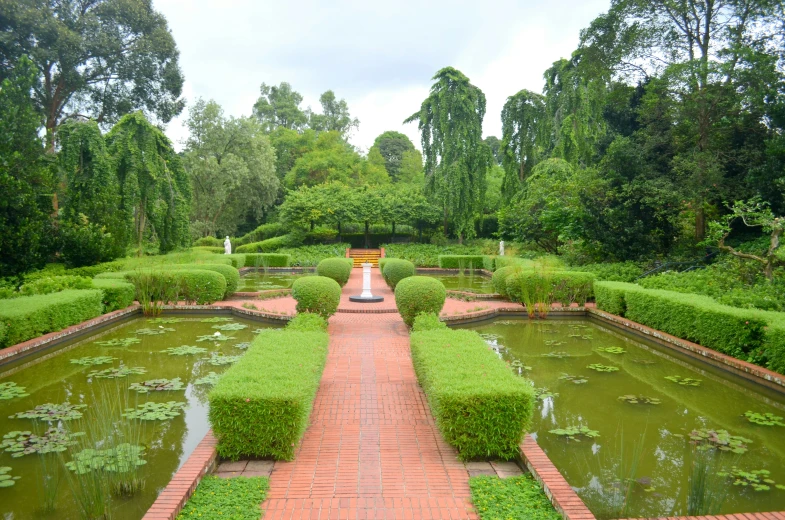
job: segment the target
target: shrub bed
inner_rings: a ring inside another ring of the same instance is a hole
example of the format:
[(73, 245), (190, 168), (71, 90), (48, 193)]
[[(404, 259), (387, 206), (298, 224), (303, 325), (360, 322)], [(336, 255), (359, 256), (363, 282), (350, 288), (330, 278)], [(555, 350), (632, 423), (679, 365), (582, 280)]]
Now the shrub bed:
[(486, 256), (482, 255), (440, 255), (438, 258), (440, 268), (451, 269), (480, 269), (484, 268)]
[(518, 455), (520, 442), (531, 422), (534, 400), (532, 384), (513, 373), (475, 331), (433, 329), (413, 332), (411, 336), (411, 350), (414, 367), (419, 381), (426, 395), (440, 431), (447, 442), (456, 448), (461, 459), (484, 458), (512, 459)]
[(110, 312), (128, 307), (133, 303), (135, 296), (135, 286), (123, 280), (103, 279), (97, 279), (92, 281), (92, 287), (101, 290), (103, 294), (102, 298), (102, 302), (104, 306), (104, 312)]
[(287, 323), (287, 330), (294, 331), (317, 332), (322, 331), (326, 331), (328, 325), (326, 320), (321, 315), (310, 313), (299, 313)]
[(177, 517), (177, 520), (225, 518), (232, 520), (258, 520), (262, 517), (261, 504), (265, 499), (270, 480), (266, 477), (241, 477), (224, 478), (212, 475), (206, 475), (202, 480)]
[(221, 300), (226, 292), (226, 278), (217, 271), (202, 269), (172, 269), (154, 270), (133, 271), (124, 273), (124, 278), (134, 284), (136, 290), (135, 299), (141, 303), (153, 302), (175, 303), (182, 300), (187, 303), (210, 304)]
[(514, 274), (520, 273), (523, 269), (520, 265), (511, 265), (499, 268), (492, 274), (492, 285), (496, 293), (506, 298), (509, 298), (506, 282), (508, 277)]
[(19, 289), (19, 296), (25, 296), (47, 294), (57, 292), (68, 289), (92, 289), (92, 281), (88, 278), (83, 276), (65, 275), (58, 276), (43, 277), (24, 283)]
[[(428, 244), (383, 244), (386, 256), (390, 258), (399, 258), (408, 260), (414, 263), (418, 267), (440, 267), (439, 260), (439, 256), (452, 255), (460, 255), (483, 256), (483, 251), (482, 247), (463, 245), (447, 245), (443, 246)], [(477, 264), (475, 268), (480, 268), (481, 264)]]
[(443, 284), (437, 279), (425, 276), (410, 276), (400, 281), (395, 288), (395, 294), (396, 306), (404, 321), (408, 326), (412, 326), (416, 317), (422, 313), (430, 313), (438, 316), (445, 303), (446, 295), (446, 290)]
[(198, 252), (216, 254), (225, 254), (225, 248), (222, 246), (218, 247), (210, 246), (195, 246), (191, 248), (191, 250), (198, 253)]
[(170, 270), (199, 270), (212, 271), (218, 273), (225, 278), (226, 285), (225, 292), (223, 296), (224, 298), (236, 292), (239, 285), (240, 279), (239, 271), (234, 267), (230, 265), (202, 263), (196, 264), (180, 264), (167, 266), (163, 269)]
[(234, 253), (229, 255), (223, 255), (223, 259), (224, 258), (230, 259), (232, 267), (239, 269), (245, 267), (246, 263), (246, 256), (248, 255), (242, 254), (238, 254)]
[(536, 263), (533, 260), (510, 256), (496, 256), (494, 265), (496, 270), (506, 267), (512, 266), (516, 266), (534, 268)]
[(281, 248), (290, 245), (290, 239), (288, 235), (284, 235), (266, 239), (258, 242), (253, 242), (239, 246), (234, 251), (234, 253), (239, 253), (243, 254), (252, 253), (257, 253), (274, 252)]
[(334, 257), (344, 258), (346, 250), (350, 244), (342, 243), (337, 243), (328, 245), (316, 245), (286, 248), (279, 250), (278, 253), (285, 254), (289, 254), (291, 258), (290, 265), (302, 267), (315, 267), (322, 259)]
[(472, 501), (481, 520), (507, 520), (512, 518), (531, 520), (562, 520), (562, 515), (557, 512), (540, 485), (529, 473), (519, 476), (504, 478), (493, 476), (479, 476), (470, 478), (469, 483), (471, 491)]
[(209, 395), (209, 418), (218, 442), (217, 451), (221, 457), (232, 460), (271, 457), (277, 459), (292, 460), (296, 445), (308, 425), (308, 419), (326, 360), (329, 338), (326, 332), (291, 330), (287, 329), (268, 329), (258, 335), (245, 355), (222, 376)]
[(243, 255), (244, 257), (244, 265), (247, 267), (288, 267), (290, 264), (291, 256), (287, 254), (271, 253), (248, 253)]
[(625, 262), (587, 264), (580, 266), (575, 266), (568, 268), (572, 271), (589, 272), (595, 274), (597, 280), (623, 282), (634, 282), (644, 271), (642, 265), (631, 261)]
[(506, 289), (508, 297), (513, 301), (526, 304), (531, 302), (542, 303), (561, 302), (564, 306), (575, 302), (583, 306), (593, 295), (593, 284), (596, 277), (591, 273), (564, 271), (546, 272), (548, 271), (522, 269), (519, 273), (509, 275), (506, 279)]
[(625, 316), (626, 306), (624, 295), (626, 290), (639, 287), (634, 284), (621, 282), (595, 281), (594, 286), (595, 301), (598, 309), (620, 316)]
[(413, 263), (407, 260), (397, 259), (390, 259), (389, 261), (385, 262), (382, 271), (383, 276), (387, 284), (394, 289), (399, 282), (404, 279), (416, 275), (416, 269)]
[(340, 302), (341, 288), (339, 284), (333, 279), (321, 276), (308, 276), (296, 279), (292, 286), (292, 296), (297, 302), (296, 309), (298, 313), (314, 313), (320, 315), (326, 319), (335, 313)]
[(69, 290), (43, 295), (25, 296), (9, 300), (0, 300), (0, 322), (5, 326), (5, 333), (0, 346), (5, 347), (31, 339), (47, 333), (56, 331), (101, 315), (103, 310), (102, 299), (104, 294), (99, 290), (95, 289), (83, 290)]
[(422, 313), (416, 316), (412, 328), (412, 332), (417, 332), (429, 330), (445, 330), (448, 328), (446, 324), (440, 320), (439, 316), (429, 313)]
[(202, 237), (194, 241), (192, 245), (196, 246), (221, 248), (222, 253), (223, 251), (223, 241), (215, 237), (210, 236), (206, 237)]
[(327, 258), (319, 262), (316, 270), (318, 275), (321, 276), (330, 278), (336, 281), (341, 287), (346, 284), (351, 274), (353, 267), (353, 260), (349, 258)]
[(266, 224), (262, 224), (254, 230), (241, 237), (235, 239), (234, 242), (239, 246), (255, 242), (263, 241), (267, 239), (287, 234), (287, 230), (282, 224), (274, 223), (270, 223)]

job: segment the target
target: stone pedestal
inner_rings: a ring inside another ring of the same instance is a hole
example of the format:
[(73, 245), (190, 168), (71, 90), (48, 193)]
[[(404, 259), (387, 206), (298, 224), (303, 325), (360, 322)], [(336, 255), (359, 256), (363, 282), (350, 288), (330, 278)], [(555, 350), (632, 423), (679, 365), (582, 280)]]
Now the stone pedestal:
[(363, 284), (362, 293), (358, 296), (350, 296), (349, 300), (353, 302), (370, 303), (376, 303), (381, 302), (385, 299), (380, 296), (374, 296), (371, 291), (371, 272), (372, 264), (368, 263), (362, 264), (363, 272)]

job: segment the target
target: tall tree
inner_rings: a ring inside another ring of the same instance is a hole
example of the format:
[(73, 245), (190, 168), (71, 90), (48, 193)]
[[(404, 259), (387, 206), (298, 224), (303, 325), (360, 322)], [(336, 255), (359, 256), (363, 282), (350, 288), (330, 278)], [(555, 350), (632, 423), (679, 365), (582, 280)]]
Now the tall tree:
[(197, 236), (233, 234), (239, 225), (249, 217), (260, 220), (275, 201), (279, 191), (279, 182), (275, 170), (275, 153), (260, 124), (253, 118), (226, 118), (220, 106), (214, 101), (205, 102), (202, 98), (191, 107), (186, 125), (190, 132), (182, 160), (193, 185), (192, 222), (192, 233)]
[(377, 150), (384, 159), (385, 168), (389, 174), (392, 182), (397, 182), (398, 180), (405, 153), (415, 151), (414, 145), (406, 135), (395, 131), (387, 131), (377, 136), (370, 151)]
[(159, 251), (165, 253), (179, 247), (190, 245), (189, 219), (191, 196), (191, 187), (180, 158), (165, 135), (148, 121), (140, 111), (124, 116), (106, 136), (108, 149), (116, 169), (120, 191), (120, 202), (118, 209), (127, 221), (133, 223), (133, 228), (126, 230), (127, 235), (136, 239), (139, 255), (143, 255), (145, 234), (150, 231), (158, 243)]
[(322, 107), (322, 114), (310, 113), (310, 127), (317, 131), (335, 131), (340, 133), (344, 137), (359, 126), (359, 119), (351, 117), (347, 102), (343, 99), (338, 100), (332, 90), (328, 90), (320, 96), (320, 103)]
[(144, 110), (147, 115), (166, 123), (185, 106), (181, 96), (183, 77), (178, 64), (179, 53), (164, 17), (152, 8), (152, 0), (0, 0), (0, 76), (6, 77), (21, 55), (28, 55), (37, 69), (38, 80), (34, 88), (34, 100), (44, 115), (50, 151), (54, 150), (54, 134), (57, 127), (65, 118), (78, 115), (103, 123), (113, 123), (122, 115), (135, 110)]
[(500, 149), (505, 175), (501, 190), (505, 200), (509, 200), (517, 191), (524, 180), (544, 154), (544, 148), (548, 146), (549, 130), (545, 110), (545, 100), (543, 96), (524, 89), (513, 96), (509, 96), (501, 112), (502, 130), (503, 134)]
[(482, 123), (486, 109), (486, 97), (479, 88), (471, 84), (466, 76), (452, 67), (446, 67), (436, 73), (429, 95), (423, 102), (419, 111), (406, 119), (405, 123), (418, 121), (425, 160), (426, 185), (429, 192), (440, 201), (444, 212), (444, 231), (446, 236), (448, 228), (448, 219), (452, 218), (459, 241), (474, 234), (474, 220), (482, 208), (486, 182), (485, 175), (493, 160), (489, 147), (482, 140)]
[(279, 86), (262, 84), (260, 88), (261, 94), (253, 107), (253, 112), (267, 132), (271, 132), (278, 128), (283, 128), (291, 130), (302, 130), (308, 122), (308, 114), (299, 108), (303, 98), (301, 94), (293, 90), (290, 84), (283, 81)]
[(494, 158), (496, 164), (502, 164), (503, 156), (501, 149), (501, 141), (498, 137), (494, 136), (489, 136), (484, 139), (484, 141), (489, 147)]
[(35, 67), (27, 57), (21, 57), (0, 84), (0, 194), (0, 271), (5, 276), (14, 276), (34, 268), (43, 266), (51, 249), (52, 234), (51, 202), (55, 184), (45, 157), (43, 144), (39, 134), (41, 117), (31, 96), (37, 77)]

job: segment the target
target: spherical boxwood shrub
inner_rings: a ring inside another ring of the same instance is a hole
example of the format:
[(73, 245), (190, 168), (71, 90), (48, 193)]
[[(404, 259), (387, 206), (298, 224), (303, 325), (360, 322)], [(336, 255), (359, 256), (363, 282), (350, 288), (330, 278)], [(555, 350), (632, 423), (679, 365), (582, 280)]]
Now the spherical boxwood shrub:
[(494, 272), (492, 276), (492, 284), (496, 293), (504, 297), (509, 297), (506, 282), (508, 277), (514, 274), (521, 272), (523, 268), (518, 265), (512, 265), (503, 267)]
[(446, 297), (446, 289), (440, 281), (434, 278), (423, 276), (411, 276), (400, 281), (395, 288), (395, 297), (398, 310), (407, 325), (412, 326), (417, 315), (424, 313), (439, 314), (444, 305)]
[(298, 314), (291, 320), (287, 324), (287, 330), (293, 330), (307, 332), (324, 332), (327, 328), (327, 321), (321, 315), (306, 312)]
[(322, 276), (308, 276), (295, 280), (292, 286), (292, 296), (297, 301), (297, 305), (296, 309), (298, 313), (315, 313), (325, 318), (328, 318), (335, 313), (340, 301), (341, 289), (339, 284), (334, 280), (330, 278)]
[(405, 278), (416, 275), (416, 270), (415, 265), (410, 261), (399, 259), (389, 259), (385, 264), (382, 271), (384, 277), (389, 286), (394, 289), (399, 282)]
[(342, 286), (346, 284), (351, 274), (353, 267), (353, 260), (348, 258), (327, 258), (322, 260), (321, 260), (317, 266), (317, 274), (334, 280)]

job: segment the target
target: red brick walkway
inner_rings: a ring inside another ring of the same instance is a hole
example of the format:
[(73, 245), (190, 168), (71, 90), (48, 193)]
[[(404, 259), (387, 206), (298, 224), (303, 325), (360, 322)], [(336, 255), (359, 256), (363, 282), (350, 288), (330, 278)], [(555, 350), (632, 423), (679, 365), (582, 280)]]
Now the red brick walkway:
[[(311, 423), (292, 462), (276, 462), (272, 473), (268, 498), (262, 505), (265, 520), (294, 519), (438, 519), (477, 518), (470, 506), (467, 469), (457, 458), (454, 450), (443, 441), (436, 427), (424, 395), (418, 386), (409, 351), (408, 333), (398, 314), (338, 314), (330, 319), (330, 350), (311, 418)], [(361, 270), (356, 268), (344, 290), (345, 294), (360, 294)], [(375, 268), (372, 287), (387, 299), (393, 297)]]

